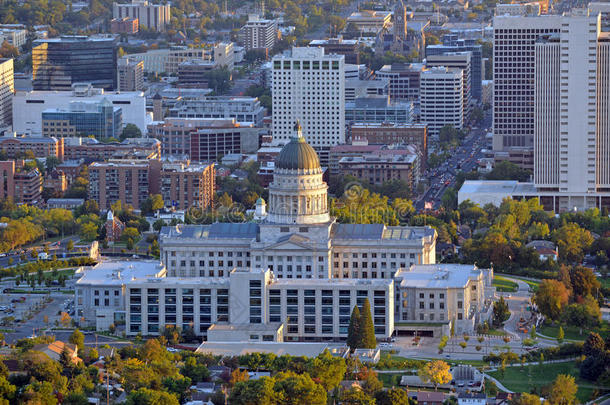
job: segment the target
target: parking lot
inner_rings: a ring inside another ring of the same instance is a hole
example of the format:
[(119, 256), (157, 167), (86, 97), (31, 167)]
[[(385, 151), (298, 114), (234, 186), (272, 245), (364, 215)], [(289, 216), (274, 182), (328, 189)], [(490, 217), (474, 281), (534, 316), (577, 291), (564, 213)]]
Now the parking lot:
[(0, 297), (0, 319), (8, 317), (13, 317), (17, 321), (25, 319), (28, 315), (36, 312), (42, 305), (47, 295), (39, 294), (2, 294)]

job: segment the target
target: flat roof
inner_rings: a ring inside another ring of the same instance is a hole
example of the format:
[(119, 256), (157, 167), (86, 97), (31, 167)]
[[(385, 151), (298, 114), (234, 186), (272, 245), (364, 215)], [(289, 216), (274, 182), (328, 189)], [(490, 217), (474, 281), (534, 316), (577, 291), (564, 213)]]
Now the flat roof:
[(279, 356), (284, 355), (298, 356), (315, 357), (321, 353), (326, 349), (330, 351), (339, 347), (345, 347), (340, 345), (333, 345), (328, 343), (308, 342), (230, 342), (223, 343), (219, 342), (203, 342), (196, 350), (197, 353), (211, 353), (214, 355), (233, 356), (246, 354), (256, 352), (269, 353), (273, 353)]
[(109, 286), (115, 285), (119, 286), (135, 279), (142, 279), (163, 277), (166, 273), (166, 269), (159, 261), (153, 260), (137, 260), (132, 261), (126, 260), (113, 261), (102, 261), (90, 269), (83, 271), (82, 276), (76, 283), (78, 285), (87, 285), (85, 284), (97, 285), (101, 284)]
[(434, 289), (441, 288), (462, 288), (466, 286), (469, 280), (476, 279), (482, 276), (482, 271), (474, 265), (450, 264), (431, 264), (429, 265), (413, 265), (408, 269), (401, 269), (396, 272), (395, 278), (401, 280), (400, 283), (401, 288), (408, 288), (412, 287), (419, 288), (429, 288)]

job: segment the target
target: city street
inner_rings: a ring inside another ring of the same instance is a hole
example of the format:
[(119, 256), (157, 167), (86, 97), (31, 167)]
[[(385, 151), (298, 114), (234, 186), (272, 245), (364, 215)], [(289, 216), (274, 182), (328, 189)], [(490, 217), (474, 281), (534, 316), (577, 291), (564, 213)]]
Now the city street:
[(484, 157), (483, 149), (487, 148), (485, 138), (487, 132), (487, 128), (491, 127), (492, 123), (491, 111), (487, 111), (482, 122), (478, 126), (472, 129), (462, 144), (451, 153), (451, 157), (437, 168), (431, 169), (427, 172), (427, 178), (430, 182), (426, 191), (414, 203), (416, 210), (423, 210), (425, 202), (432, 202), (434, 210), (440, 207), (442, 197), (447, 189), (455, 186), (455, 177), (459, 171), (463, 171), (467, 173), (477, 168), (478, 160)]

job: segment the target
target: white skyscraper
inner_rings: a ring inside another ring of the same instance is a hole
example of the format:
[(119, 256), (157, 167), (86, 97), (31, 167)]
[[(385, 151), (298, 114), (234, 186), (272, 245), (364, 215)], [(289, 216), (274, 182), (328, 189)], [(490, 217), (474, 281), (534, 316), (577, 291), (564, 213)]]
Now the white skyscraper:
[[(500, 146), (516, 146), (514, 142), (527, 141), (524, 146), (528, 146), (531, 132), (531, 146), (533, 158), (533, 183), (503, 184), (481, 188), (479, 194), (510, 196), (525, 198), (538, 197), (546, 209), (559, 212), (577, 209), (598, 208), (610, 208), (610, 33), (601, 31), (601, 15), (586, 9), (576, 9), (562, 15), (543, 17), (505, 16), (500, 19), (503, 30), (493, 27), (497, 40), (518, 42), (517, 38), (525, 36), (534, 41), (520, 49), (507, 47), (494, 50), (495, 55), (502, 54), (504, 59), (494, 60), (494, 85), (496, 90), (494, 110), (494, 132), (494, 149), (498, 140), (503, 141)], [(464, 199), (468, 192), (477, 189), (478, 184), (470, 183), (464, 189)], [(512, 73), (505, 65), (514, 67)], [(502, 127), (510, 123), (514, 128)]]
[(420, 121), (428, 126), (429, 135), (438, 135), (440, 130), (443, 126), (450, 125), (457, 129), (462, 129), (464, 121), (464, 91), (463, 70), (458, 68), (449, 68), (442, 66), (435, 67), (422, 71), (420, 82)]
[(273, 86), (272, 98), (273, 106), (273, 143), (285, 145), (293, 134), (293, 128), (295, 121), (299, 120), (302, 126), (303, 135), (307, 141), (318, 153), (323, 164), (327, 163), (329, 147), (345, 142), (345, 72), (343, 55), (325, 55), (323, 48), (294, 47), (291, 53), (274, 56), (273, 61), (272, 74)]

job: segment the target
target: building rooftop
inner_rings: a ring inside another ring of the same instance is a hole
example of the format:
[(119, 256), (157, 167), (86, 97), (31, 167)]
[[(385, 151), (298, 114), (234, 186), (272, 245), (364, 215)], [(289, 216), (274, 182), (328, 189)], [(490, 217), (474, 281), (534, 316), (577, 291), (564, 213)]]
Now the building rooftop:
[(339, 224), (337, 223), (333, 225), (332, 234), (333, 238), (342, 239), (361, 240), (365, 239), (374, 240), (413, 240), (425, 237), (431, 237), (435, 234), (435, 230), (430, 227), (406, 227), (396, 226), (388, 227), (382, 224)]
[(461, 193), (491, 193), (513, 195), (536, 193), (536, 189), (533, 183), (522, 183), (515, 180), (466, 180), (463, 184), (459, 191)]
[(414, 128), (426, 128), (428, 125), (421, 123), (369, 123), (357, 122), (359, 123), (353, 123), (351, 126), (352, 129), (369, 128), (375, 129), (386, 128), (391, 129)]
[(315, 357), (326, 349), (330, 350), (336, 346), (331, 345), (327, 343), (299, 342), (228, 342), (224, 343), (216, 342), (203, 342), (196, 350), (197, 353), (211, 353), (214, 355), (225, 355), (234, 356), (257, 352), (264, 353), (273, 353), (278, 356), (285, 355)]
[(137, 279), (159, 278), (165, 276), (166, 270), (161, 262), (153, 260), (142, 260), (132, 261), (125, 260), (121, 261), (102, 261), (89, 270), (83, 270), (81, 278), (77, 281), (77, 285), (90, 284), (116, 285), (118, 286)]
[(396, 152), (404, 152), (402, 153), (385, 154), (379, 153), (380, 154), (374, 153), (365, 154), (361, 156), (354, 156), (344, 157), (339, 160), (339, 164), (351, 164), (374, 163), (413, 163), (417, 159), (417, 155), (408, 151), (404, 150), (403, 151), (397, 150), (389, 150)]
[(432, 289), (445, 288), (464, 288), (470, 279), (477, 279), (483, 276), (482, 271), (473, 265), (449, 264), (431, 264), (427, 265), (413, 265), (408, 269), (401, 269), (396, 272), (395, 279), (400, 280), (400, 288), (428, 288)]
[(54, 137), (46, 137), (24, 136), (12, 136), (4, 136), (0, 137), (0, 142), (9, 141), (23, 142), (28, 143), (51, 144), (57, 143), (58, 139)]

